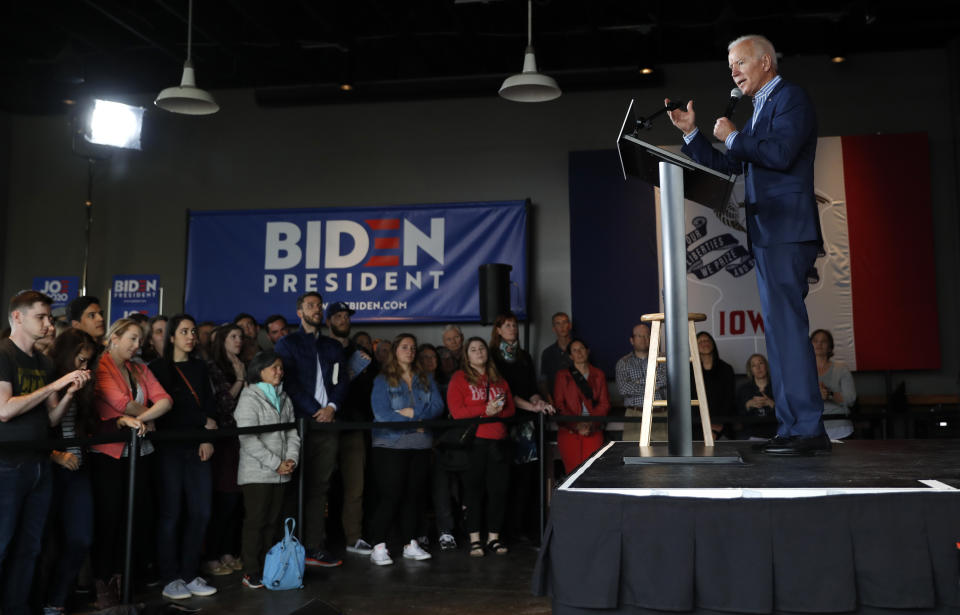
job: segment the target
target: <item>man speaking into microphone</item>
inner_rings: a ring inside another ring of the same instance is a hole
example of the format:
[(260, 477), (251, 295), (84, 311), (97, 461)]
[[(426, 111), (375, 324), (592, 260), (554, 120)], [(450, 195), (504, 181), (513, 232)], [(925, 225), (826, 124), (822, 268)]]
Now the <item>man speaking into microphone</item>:
[(812, 103), (802, 88), (784, 80), (777, 74), (777, 58), (772, 43), (762, 36), (747, 35), (728, 44), (728, 60), (733, 81), (745, 96), (753, 97), (753, 116), (740, 131), (727, 116), (716, 119), (712, 134), (727, 146), (726, 153), (715, 148), (697, 128), (692, 99), (684, 109), (669, 111), (671, 122), (684, 133), (683, 152), (698, 162), (725, 173), (745, 174), (747, 240), (757, 264), (756, 268), (778, 427), (777, 435), (762, 448), (770, 455), (799, 455), (830, 451), (830, 441), (824, 430), (815, 359), (809, 339), (809, 322), (804, 300), (808, 291), (807, 273), (813, 266), (822, 242), (813, 181), (818, 128)]

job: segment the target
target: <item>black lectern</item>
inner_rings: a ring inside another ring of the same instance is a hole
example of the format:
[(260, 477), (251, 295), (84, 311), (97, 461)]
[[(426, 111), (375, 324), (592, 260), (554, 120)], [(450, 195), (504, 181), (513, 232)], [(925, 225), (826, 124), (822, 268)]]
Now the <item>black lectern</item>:
[(660, 198), (664, 292), (664, 306), (668, 387), (667, 391), (669, 434), (667, 450), (662, 452), (662, 446), (641, 447), (641, 457), (624, 457), (624, 463), (727, 463), (740, 461), (739, 455), (726, 456), (699, 446), (695, 454), (692, 440), (689, 367), (690, 353), (688, 342), (684, 198), (715, 208), (723, 207), (730, 198), (735, 176), (723, 174), (695, 162), (689, 158), (654, 146), (639, 139), (636, 133), (638, 124), (631, 99), (617, 142), (624, 178), (630, 175), (662, 190)]

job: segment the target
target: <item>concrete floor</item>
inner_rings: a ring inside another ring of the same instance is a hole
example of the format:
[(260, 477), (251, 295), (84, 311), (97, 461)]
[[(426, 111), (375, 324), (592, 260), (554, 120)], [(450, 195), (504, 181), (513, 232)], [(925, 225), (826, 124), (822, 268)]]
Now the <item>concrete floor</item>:
[[(346, 554), (343, 566), (331, 569), (307, 568), (304, 589), (275, 592), (263, 589), (252, 590), (242, 586), (240, 573), (206, 579), (220, 591), (210, 598), (192, 598), (182, 602), (183, 606), (198, 608), (205, 614), (254, 615), (333, 615), (337, 613), (378, 615), (409, 613), (444, 615), (505, 613), (527, 615), (551, 613), (549, 600), (531, 595), (530, 584), (537, 551), (531, 544), (512, 545), (511, 552), (503, 556), (488, 555), (483, 558), (471, 558), (464, 547), (452, 552), (442, 552), (437, 548), (431, 549), (434, 558), (420, 562), (402, 559), (398, 550), (392, 566), (376, 567), (364, 556)], [(160, 588), (136, 596), (137, 601), (158, 604)]]

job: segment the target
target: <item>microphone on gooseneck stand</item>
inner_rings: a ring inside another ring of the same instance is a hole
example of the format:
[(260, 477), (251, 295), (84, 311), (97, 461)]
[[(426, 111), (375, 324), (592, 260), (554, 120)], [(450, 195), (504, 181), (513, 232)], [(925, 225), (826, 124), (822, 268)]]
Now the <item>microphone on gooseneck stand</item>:
[(731, 119), (734, 112), (736, 106), (743, 94), (740, 89), (735, 87), (731, 90), (730, 94), (730, 98), (725, 111), (724, 115), (727, 119)]
[(634, 133), (635, 136), (639, 130), (644, 128), (648, 129), (652, 128), (652, 120), (668, 111), (683, 110), (686, 108), (686, 104), (677, 100), (673, 100), (648, 117), (641, 117), (636, 120), (636, 127)]

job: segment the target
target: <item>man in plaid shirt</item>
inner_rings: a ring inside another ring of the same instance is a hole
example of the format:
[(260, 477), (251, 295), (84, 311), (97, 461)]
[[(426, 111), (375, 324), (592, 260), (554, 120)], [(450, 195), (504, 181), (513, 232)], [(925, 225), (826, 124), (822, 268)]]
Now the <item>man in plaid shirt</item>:
[[(619, 390), (624, 399), (625, 416), (641, 417), (650, 342), (650, 329), (647, 323), (636, 324), (630, 339), (634, 351), (617, 360), (616, 369), (616, 382)], [(655, 392), (654, 399), (665, 400), (666, 388), (666, 373), (664, 364), (658, 362), (656, 372)], [(623, 440), (632, 441), (640, 439), (641, 426), (639, 422), (624, 423)], [(654, 422), (651, 440), (663, 441), (667, 439), (667, 424)], [(667, 415), (664, 409), (653, 413), (654, 417)]]

